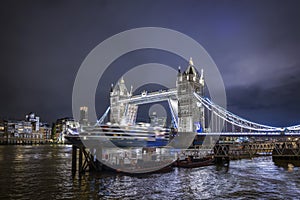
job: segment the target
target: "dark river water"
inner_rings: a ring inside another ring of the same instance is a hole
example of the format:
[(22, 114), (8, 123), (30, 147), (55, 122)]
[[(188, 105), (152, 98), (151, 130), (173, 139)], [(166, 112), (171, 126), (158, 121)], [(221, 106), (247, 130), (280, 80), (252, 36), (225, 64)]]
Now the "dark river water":
[(231, 161), (229, 168), (213, 166), (191, 169), (179, 169), (175, 168), (174, 171), (166, 173), (137, 176), (131, 176), (109, 173), (95, 174), (87, 173), (80, 177), (77, 175), (72, 178), (71, 167), (71, 146), (55, 145), (42, 145), (38, 146), (0, 146), (0, 199), (250, 199), (300, 199), (300, 168), (295, 167), (291, 170), (274, 165), (271, 157), (262, 157), (249, 160)]

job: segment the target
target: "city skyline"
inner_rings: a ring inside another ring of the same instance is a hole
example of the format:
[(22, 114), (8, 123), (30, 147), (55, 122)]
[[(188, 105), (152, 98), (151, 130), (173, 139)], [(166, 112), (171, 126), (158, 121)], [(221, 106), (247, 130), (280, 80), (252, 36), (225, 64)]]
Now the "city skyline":
[[(300, 96), (298, 87), (300, 83), (299, 52), (300, 52), (299, 3), (295, 1), (284, 2), (280, 1), (222, 1), (216, 2), (206, 1), (174, 2), (163, 2), (156, 4), (147, 1), (131, 4), (101, 1), (97, 3), (59, 2), (52, 2), (24, 3), (20, 1), (8, 2), (1, 9), (2, 16), (1, 51), (1, 84), (0, 88), (2, 92), (0, 111), (0, 118), (23, 118), (25, 113), (34, 112), (41, 116), (43, 121), (53, 122), (57, 119), (72, 115), (72, 89), (76, 74), (83, 60), (92, 49), (102, 41), (115, 34), (132, 28), (152, 26), (170, 28), (188, 35), (204, 46), (217, 65), (223, 78), (227, 94), (227, 110), (252, 121), (277, 126), (286, 126), (300, 124), (299, 102)], [(179, 66), (186, 67), (188, 62), (170, 53), (151, 49), (129, 53), (114, 61), (106, 72), (107, 76), (100, 80), (96, 97), (96, 105), (98, 116), (102, 115), (109, 103), (109, 96), (110, 84), (117, 81), (121, 75), (136, 65), (152, 62), (162, 63), (171, 66), (175, 69)], [(159, 87), (154, 85), (147, 88), (154, 91)], [(175, 86), (176, 76), (173, 81)]]

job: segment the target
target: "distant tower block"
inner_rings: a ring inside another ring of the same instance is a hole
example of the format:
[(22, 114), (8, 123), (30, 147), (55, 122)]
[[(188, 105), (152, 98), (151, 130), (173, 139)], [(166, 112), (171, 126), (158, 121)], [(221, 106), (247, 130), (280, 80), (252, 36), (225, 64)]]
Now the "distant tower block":
[[(110, 113), (110, 122), (119, 124), (123, 121), (126, 116), (126, 112), (128, 108), (128, 105), (123, 103), (119, 103), (120, 100), (128, 99), (132, 94), (132, 92), (128, 92), (123, 77), (122, 77), (116, 85), (114, 88), (112, 84), (112, 86), (110, 94), (110, 107), (111, 105)], [(129, 110), (135, 109), (135, 108), (130, 106)]]
[(31, 112), (27, 115), (26, 116), (26, 120), (32, 123), (33, 125), (33, 127), (35, 131), (39, 131), (40, 123), (40, 117), (36, 116), (35, 113)]
[(79, 121), (81, 125), (88, 125), (88, 107), (84, 106), (80, 107), (80, 119)]
[(178, 126), (180, 132), (195, 132), (199, 127), (199, 123), (203, 131), (205, 124), (204, 111), (204, 107), (196, 101), (195, 97), (193, 94), (195, 91), (198, 95), (203, 96), (204, 94), (204, 81), (203, 70), (201, 70), (201, 75), (198, 74), (193, 63), (192, 58), (190, 58), (188, 68), (182, 73), (178, 68), (177, 85), (176, 83), (177, 88), (178, 102)]

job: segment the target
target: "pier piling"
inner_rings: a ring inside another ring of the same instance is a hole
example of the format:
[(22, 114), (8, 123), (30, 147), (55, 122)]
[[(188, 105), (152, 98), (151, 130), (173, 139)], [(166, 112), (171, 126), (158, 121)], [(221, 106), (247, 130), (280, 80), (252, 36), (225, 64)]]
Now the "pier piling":
[(78, 170), (79, 175), (80, 174), (84, 173), (87, 171), (101, 171), (102, 169), (102, 164), (97, 160), (95, 156), (93, 156), (89, 149), (87, 149), (82, 145), (77, 145), (73, 144), (72, 147), (72, 174), (75, 175)]
[(80, 174), (81, 173), (83, 172), (83, 168), (82, 163), (83, 165), (82, 161), (83, 157), (82, 153), (83, 155), (82, 149), (79, 149), (79, 161), (78, 166), (79, 170), (78, 168)]
[(74, 145), (72, 145), (72, 174), (75, 174), (77, 169), (77, 147)]

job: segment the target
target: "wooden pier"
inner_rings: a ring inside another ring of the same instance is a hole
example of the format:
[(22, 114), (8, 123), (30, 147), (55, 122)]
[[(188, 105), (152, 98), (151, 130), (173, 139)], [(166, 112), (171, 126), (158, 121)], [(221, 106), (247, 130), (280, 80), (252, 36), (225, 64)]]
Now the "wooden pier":
[[(289, 160), (300, 161), (300, 142), (289, 141), (281, 142), (269, 141), (271, 142), (255, 142), (249, 143), (227, 144), (226, 143), (218, 144), (212, 147), (203, 147), (199, 146), (182, 151), (179, 157), (188, 157), (192, 156), (196, 158), (200, 158), (206, 155), (213, 156), (216, 164), (220, 164), (229, 166), (230, 160), (243, 159), (250, 159), (254, 157), (261, 156), (272, 156), (274, 161), (283, 160)], [(72, 173), (76, 174), (77, 170), (80, 174), (88, 171), (101, 171), (106, 167), (100, 163), (91, 152), (91, 149), (87, 149), (79, 140), (78, 143), (73, 143), (72, 152)]]
[(279, 143), (275, 144), (275, 148), (273, 149), (272, 154), (273, 160), (296, 160), (300, 161), (300, 144), (299, 142), (289, 141), (287, 142)]
[(216, 144), (214, 148), (214, 157), (218, 160), (233, 160), (247, 158), (251, 158), (259, 156), (272, 156), (274, 160), (300, 160), (300, 143), (293, 141), (284, 141), (282, 142), (257, 142), (253, 143), (233, 144)]
[(72, 174), (75, 175), (78, 170), (79, 175), (87, 171), (102, 171), (102, 169), (103, 165), (97, 160), (95, 156), (93, 156), (89, 148), (88, 150), (84, 145), (80, 144), (73, 144), (72, 147)]

